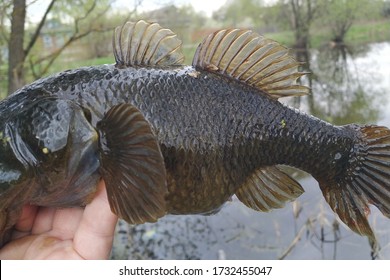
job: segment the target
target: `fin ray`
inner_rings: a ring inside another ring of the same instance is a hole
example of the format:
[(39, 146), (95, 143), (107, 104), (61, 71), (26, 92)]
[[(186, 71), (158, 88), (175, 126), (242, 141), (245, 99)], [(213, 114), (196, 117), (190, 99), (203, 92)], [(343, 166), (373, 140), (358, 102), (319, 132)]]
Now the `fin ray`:
[(116, 28), (113, 39), (113, 43), (114, 55), (117, 67), (136, 66), (153, 66), (157, 65), (159, 66), (178, 65), (182, 64), (184, 60), (184, 56), (181, 49), (182, 42), (171, 30), (162, 28), (159, 24), (146, 22), (146, 21), (141, 20), (136, 22), (128, 22), (123, 25)]
[(350, 175), (346, 178), (340, 178), (333, 182), (320, 182), (320, 186), (325, 198), (331, 207), (338, 215), (344, 223), (357, 233), (368, 236), (371, 240), (376, 240), (367, 218), (370, 212), (369, 204), (376, 206), (386, 217), (390, 217), (390, 159), (389, 155), (390, 149), (390, 131), (388, 128), (379, 126), (365, 126), (359, 127), (355, 125), (349, 125), (345, 128), (354, 130), (357, 134), (361, 142), (358, 147), (356, 153), (357, 160), (352, 162), (349, 168)]
[(288, 175), (275, 166), (271, 166), (269, 167), (264, 167), (258, 170), (253, 174), (248, 179), (238, 190), (236, 194), (240, 201), (248, 207), (258, 211), (262, 211), (267, 212), (271, 210), (284, 207), (285, 203), (294, 200), (304, 192), (300, 184), (293, 179)]
[(166, 211), (165, 200), (165, 196), (167, 193), (165, 165), (158, 142), (153, 133), (149, 124), (135, 107), (129, 104), (121, 104), (112, 107), (98, 124), (98, 129), (100, 134), (101, 166), (100, 170), (107, 186), (107, 191), (111, 208), (113, 212), (123, 219), (132, 224), (138, 224), (146, 222), (153, 222), (164, 215)]
[(260, 79), (263, 70), (272, 65), (272, 61), (279, 61), (279, 58), (284, 55), (287, 54), (287, 50), (279, 50), (277, 51), (274, 49), (276, 42), (273, 42), (257, 50), (249, 59), (253, 59), (253, 63), (250, 66), (246, 74), (245, 82), (256, 81), (256, 78)]
[[(297, 80), (298, 78), (308, 73), (298, 72), (299, 63), (293, 57), (288, 54), (288, 49), (282, 46), (276, 42), (265, 38), (249, 30), (231, 29), (226, 29), (214, 33), (208, 36), (199, 46), (196, 51), (192, 65), (201, 69), (226, 75), (255, 87), (263, 92), (273, 98), (277, 98), (285, 96), (294, 96), (309, 94), (309, 88), (302, 86), (298, 87)], [(272, 84), (280, 81), (283, 80), (283, 87), (273, 86)], [(269, 90), (272, 86), (273, 90)]]

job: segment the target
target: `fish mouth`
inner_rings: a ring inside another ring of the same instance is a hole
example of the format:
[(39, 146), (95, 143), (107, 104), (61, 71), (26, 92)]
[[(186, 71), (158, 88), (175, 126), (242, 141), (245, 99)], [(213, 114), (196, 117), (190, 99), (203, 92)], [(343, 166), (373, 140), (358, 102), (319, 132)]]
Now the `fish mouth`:
[(70, 156), (66, 173), (61, 182), (52, 181), (49, 187), (48, 187), (51, 191), (39, 196), (32, 200), (32, 204), (49, 207), (73, 207), (84, 206), (90, 202), (94, 195), (100, 176), (98, 172), (100, 164), (97, 152), (97, 144), (90, 140), (85, 146), (74, 151)]

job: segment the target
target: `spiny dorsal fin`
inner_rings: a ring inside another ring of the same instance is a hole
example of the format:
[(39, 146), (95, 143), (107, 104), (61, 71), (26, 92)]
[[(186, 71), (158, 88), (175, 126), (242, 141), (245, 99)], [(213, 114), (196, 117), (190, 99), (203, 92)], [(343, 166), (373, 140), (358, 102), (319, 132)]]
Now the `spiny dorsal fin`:
[(116, 66), (120, 67), (127, 66), (137, 66), (156, 65), (160, 66), (177, 65), (183, 64), (184, 56), (181, 49), (182, 42), (171, 30), (162, 28), (158, 23), (151, 23), (141, 20), (136, 22), (128, 22), (123, 25), (116, 28), (113, 39), (113, 49), (116, 62)]
[(309, 93), (309, 88), (298, 84), (296, 80), (306, 73), (297, 71), (300, 63), (288, 54), (288, 49), (273, 40), (267, 39), (249, 30), (231, 29), (226, 29), (214, 33), (208, 36), (197, 48), (193, 61), (193, 66), (209, 71), (220, 73), (231, 77), (246, 83), (266, 93), (271, 97), (276, 99), (280, 97), (305, 95)]
[(284, 207), (285, 203), (294, 200), (301, 195), (304, 191), (300, 184), (276, 166), (268, 166), (255, 171), (238, 190), (236, 194), (240, 201), (248, 207), (258, 211), (268, 212), (270, 210)]

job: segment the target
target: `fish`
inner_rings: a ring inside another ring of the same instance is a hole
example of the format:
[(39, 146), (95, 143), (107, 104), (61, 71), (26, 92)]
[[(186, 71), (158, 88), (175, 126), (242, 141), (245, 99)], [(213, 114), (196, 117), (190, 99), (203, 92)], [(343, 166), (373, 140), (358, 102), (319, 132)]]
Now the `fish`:
[(281, 103), (278, 98), (310, 95), (310, 88), (301, 84), (299, 79), (308, 73), (299, 70), (301, 64), (292, 56), (287, 48), (250, 30), (231, 28), (213, 32), (202, 41), (197, 48), (191, 65), (184, 65), (181, 40), (169, 29), (161, 27), (158, 23), (140, 20), (126, 23), (115, 29), (113, 39), (114, 64), (83, 67), (58, 73), (26, 85), (0, 102), (0, 242), (6, 244), (24, 205), (28, 204), (49, 207), (83, 207), (93, 199), (98, 180), (104, 179), (111, 211), (132, 225), (156, 221), (166, 215), (215, 214), (235, 195), (241, 203), (254, 210), (264, 212), (283, 207), (300, 196), (305, 190), (282, 166), (291, 166), (311, 174), (318, 182), (324, 198), (343, 223), (353, 231), (374, 241), (375, 235), (368, 221), (371, 205), (377, 207), (385, 217), (390, 217), (390, 130), (385, 126), (350, 124), (336, 126)]

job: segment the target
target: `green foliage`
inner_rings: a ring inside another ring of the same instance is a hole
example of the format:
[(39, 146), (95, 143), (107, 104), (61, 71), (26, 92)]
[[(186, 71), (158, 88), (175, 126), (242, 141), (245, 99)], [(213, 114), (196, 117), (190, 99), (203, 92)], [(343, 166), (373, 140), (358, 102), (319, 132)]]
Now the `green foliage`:
[(291, 31), (283, 31), (279, 32), (265, 33), (264, 36), (268, 38), (276, 41), (285, 46), (291, 46), (293, 45), (295, 41), (293, 32)]
[(290, 20), (290, 26), (294, 33), (295, 39), (294, 46), (298, 48), (305, 49), (309, 47), (310, 37), (310, 30), (313, 23), (316, 19), (323, 9), (324, 4), (322, 0), (279, 0), (279, 5), (283, 15)]
[(144, 13), (139, 15), (138, 18), (147, 20), (156, 21), (161, 25), (165, 27), (169, 28), (173, 31), (186, 43), (191, 41), (191, 34), (196, 30), (200, 29), (205, 25), (206, 19), (204, 15), (196, 13), (194, 9), (191, 5), (185, 5), (178, 7), (174, 5), (169, 5), (153, 11)]
[(263, 0), (231, 0), (224, 6), (213, 15), (216, 20), (220, 21), (224, 21), (227, 26), (234, 26), (236, 27), (244, 25), (250, 27), (258, 27), (262, 24), (263, 8)]
[(68, 61), (65, 59), (60, 59), (59, 62), (54, 65), (53, 66), (48, 74), (52, 74), (63, 71), (69, 69), (75, 69), (80, 67), (97, 65), (108, 64), (114, 64), (115, 62), (113, 55), (109, 55), (105, 57), (104, 57), (82, 60), (78, 60)]
[(112, 39), (113, 31), (116, 26), (123, 24), (125, 17), (117, 13), (105, 13), (97, 20), (93, 20), (89, 23), (90, 27), (90, 30), (94, 30), (89, 35), (82, 39), (82, 41), (84, 48), (84, 56), (90, 59), (104, 57), (111, 55), (112, 51)]
[(280, 2), (278, 2), (273, 5), (263, 7), (263, 14), (262, 18), (265, 29), (267, 32), (284, 31), (290, 31), (291, 29), (291, 21), (289, 16), (285, 16), (285, 13), (284, 4)]
[[(69, 60), (69, 54), (71, 54), (70, 59), (90, 58), (108, 55), (109, 44), (104, 43), (109, 39), (103, 32), (110, 30), (110, 39), (114, 26), (110, 26), (110, 20), (106, 17), (111, 5), (112, 0), (79, 0), (75, 1), (65, 0), (57, 0), (54, 5), (46, 21), (41, 33), (41, 37), (35, 44), (28, 58), (29, 64), (29, 76), (31, 81), (52, 72), (53, 65), (55, 61), (65, 55)], [(45, 40), (51, 43), (45, 45)], [(97, 33), (101, 33), (101, 36), (96, 36)]]
[(63, 0), (59, 1), (56, 1), (55, 5), (51, 14), (51, 18), (55, 18), (63, 22), (67, 22), (72, 23), (75, 21), (84, 21), (88, 22), (89, 19), (94, 18), (96, 19), (96, 15), (105, 12), (110, 5), (112, 1), (110, 0)]
[(347, 44), (356, 45), (366, 44), (372, 42), (377, 42), (390, 41), (390, 21), (382, 20), (383, 21), (357, 23), (352, 26), (346, 35), (345, 40)]
[(321, 25), (329, 27), (332, 35), (332, 40), (338, 42), (344, 41), (345, 36), (353, 24), (358, 21), (366, 20), (379, 19), (382, 5), (382, 1), (378, 0), (328, 0), (324, 1), (325, 5), (324, 14), (323, 12), (320, 21)]
[[(390, 41), (390, 21), (381, 20), (383, 21), (370, 22), (366, 22), (356, 23), (352, 26), (348, 32), (345, 37), (345, 43), (352, 46), (363, 45), (368, 43), (377, 42)], [(328, 44), (332, 37), (331, 33), (325, 29), (313, 28), (310, 38), (310, 46), (316, 49), (324, 45), (324, 44)], [(262, 33), (266, 37), (272, 39), (286, 46), (293, 46), (295, 41), (293, 31), (281, 31), (280, 32)]]

